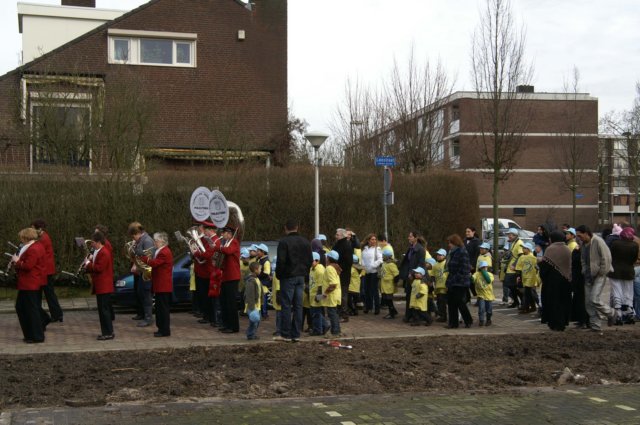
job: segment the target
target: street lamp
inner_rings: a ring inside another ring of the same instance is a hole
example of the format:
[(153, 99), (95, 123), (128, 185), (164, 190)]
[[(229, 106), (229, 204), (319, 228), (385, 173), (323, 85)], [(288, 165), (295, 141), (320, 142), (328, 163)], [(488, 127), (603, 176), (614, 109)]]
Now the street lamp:
[(318, 237), (320, 231), (319, 228), (320, 227), (319, 222), (319, 168), (320, 162), (319, 153), (319, 149), (321, 146), (329, 136), (329, 135), (319, 132), (311, 132), (304, 135), (305, 139), (311, 144), (314, 149), (315, 153), (314, 159), (315, 167), (315, 232), (314, 237)]

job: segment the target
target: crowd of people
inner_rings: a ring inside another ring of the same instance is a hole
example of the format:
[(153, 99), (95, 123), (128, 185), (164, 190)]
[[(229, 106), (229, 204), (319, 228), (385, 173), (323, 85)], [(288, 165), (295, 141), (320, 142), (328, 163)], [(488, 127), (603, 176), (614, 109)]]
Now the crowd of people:
[[(474, 322), (470, 307), (477, 307), (477, 326), (491, 326), (495, 298), (493, 285), (496, 274), (503, 283), (502, 303), (525, 314), (539, 312), (541, 321), (554, 331), (562, 331), (573, 321), (578, 328), (600, 331), (602, 319), (610, 326), (634, 323), (640, 310), (640, 280), (639, 239), (630, 225), (623, 223), (597, 236), (585, 225), (574, 228), (566, 225), (559, 231), (549, 232), (541, 225), (531, 243), (520, 240), (518, 229), (507, 229), (507, 242), (499, 265), (494, 267), (489, 243), (481, 241), (473, 227), (466, 228), (464, 239), (456, 233), (446, 238), (447, 248), (440, 248), (431, 253), (424, 238), (416, 231), (409, 231), (407, 251), (399, 259), (384, 235), (368, 234), (362, 241), (348, 228), (337, 228), (333, 245), (323, 234), (310, 241), (299, 235), (297, 221), (288, 221), (284, 227), (285, 235), (278, 243), (276, 255), (270, 258), (268, 246), (262, 243), (241, 249), (236, 227), (217, 229), (212, 222), (198, 222), (199, 232), (196, 243), (191, 244), (194, 313), (201, 324), (210, 324), (223, 333), (240, 333), (240, 313), (248, 316), (247, 339), (257, 340), (260, 322), (269, 319), (269, 303), (273, 307), (275, 319), (274, 340), (296, 342), (306, 332), (311, 336), (342, 336), (341, 325), (360, 313), (378, 315), (385, 309), (382, 319), (393, 320), (399, 315), (394, 302), (398, 285), (404, 290), (405, 310), (402, 320), (412, 326), (430, 326), (434, 321), (445, 323), (447, 328), (471, 327)], [(22, 245), (10, 261), (17, 274), (16, 310), (26, 343), (44, 342), (47, 324), (64, 319), (50, 279), (55, 272), (52, 246), (44, 220), (39, 219), (18, 233)], [(137, 302), (135, 321), (140, 328), (153, 324), (153, 301), (155, 297), (155, 337), (171, 336), (170, 315), (173, 257), (166, 232), (158, 232), (150, 236), (139, 222), (133, 222), (128, 227), (130, 257)], [(92, 250), (81, 266), (90, 277), (96, 299), (101, 332), (96, 338), (101, 341), (114, 340), (112, 297), (113, 290), (113, 249), (108, 239), (106, 226), (97, 224), (90, 241)], [(603, 303), (600, 299), (608, 278), (611, 288), (610, 303)], [(42, 293), (48, 302), (50, 315), (42, 308)], [(244, 308), (238, 308), (239, 295)]]

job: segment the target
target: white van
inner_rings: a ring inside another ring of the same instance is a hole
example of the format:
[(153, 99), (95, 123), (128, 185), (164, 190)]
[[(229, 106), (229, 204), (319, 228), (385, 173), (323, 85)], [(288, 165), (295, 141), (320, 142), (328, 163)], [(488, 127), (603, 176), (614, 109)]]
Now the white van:
[[(513, 220), (504, 218), (498, 218), (499, 249), (502, 249), (506, 241), (506, 231), (510, 228), (518, 229), (520, 239), (524, 242), (531, 242), (534, 235), (534, 232), (522, 229), (522, 228), (518, 223)], [(493, 233), (492, 235), (493, 227), (493, 218), (484, 218), (481, 220), (482, 230), (482, 239), (492, 245), (493, 243)]]

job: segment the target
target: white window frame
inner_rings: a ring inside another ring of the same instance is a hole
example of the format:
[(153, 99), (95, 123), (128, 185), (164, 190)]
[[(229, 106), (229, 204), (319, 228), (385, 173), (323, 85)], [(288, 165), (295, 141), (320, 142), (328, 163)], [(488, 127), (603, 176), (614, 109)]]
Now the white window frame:
[[(153, 31), (110, 29), (108, 31), (108, 63), (113, 64), (139, 65), (146, 66), (181, 67), (194, 68), (197, 66), (197, 34), (189, 33), (163, 32)], [(152, 40), (172, 40), (172, 63), (150, 63), (141, 61), (141, 42), (143, 39)], [(129, 43), (129, 54), (127, 60), (117, 60), (115, 56), (116, 52), (115, 45), (115, 40), (127, 40)], [(181, 63), (177, 61), (177, 44), (186, 44), (190, 46), (190, 59), (189, 63)]]

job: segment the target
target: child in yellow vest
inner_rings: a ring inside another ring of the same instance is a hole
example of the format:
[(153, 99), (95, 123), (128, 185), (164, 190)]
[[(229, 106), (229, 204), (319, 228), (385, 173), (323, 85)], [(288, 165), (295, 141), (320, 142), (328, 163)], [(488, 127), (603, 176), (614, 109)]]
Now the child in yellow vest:
[(489, 243), (485, 242), (479, 246), (479, 253), (478, 258), (476, 264), (476, 270), (480, 269), (479, 268), (479, 264), (483, 261), (488, 264), (487, 270), (491, 273), (493, 272), (492, 263), (492, 259), (490, 251), (490, 247)]
[(493, 291), (493, 285), (494, 277), (492, 273), (488, 271), (488, 263), (483, 261), (478, 264), (476, 271), (473, 276), (473, 280), (477, 294), (478, 302), (479, 326), (490, 326), (492, 323), (492, 303), (495, 298)]
[(341, 336), (340, 319), (338, 312), (338, 308), (341, 298), (340, 275), (342, 270), (338, 264), (339, 258), (339, 253), (333, 250), (326, 255), (328, 263), (325, 271), (320, 298), (322, 300), (322, 304), (326, 309), (330, 322), (332, 336)]
[(521, 284), (524, 290), (523, 303), (518, 313), (524, 314), (537, 311), (538, 297), (536, 289), (540, 284), (540, 280), (539, 276), (536, 256), (532, 254), (534, 250), (531, 243), (525, 243), (523, 246), (523, 255), (519, 257), (516, 266), (517, 277)]
[(399, 271), (397, 266), (393, 260), (393, 251), (385, 247), (382, 251), (383, 263), (381, 267), (381, 291), (382, 295), (381, 304), (388, 307), (389, 314), (383, 318), (385, 319), (393, 319), (398, 313), (393, 303), (393, 299), (399, 274)]
[(357, 308), (357, 303), (360, 297), (361, 281), (361, 274), (363, 267), (358, 263), (360, 262), (359, 257), (355, 254), (353, 254), (353, 263), (351, 269), (351, 274), (350, 283), (348, 289), (348, 298), (347, 303), (348, 309), (348, 313), (350, 316), (354, 316), (358, 315)]
[(417, 268), (412, 270), (414, 274), (414, 279), (412, 283), (410, 302), (409, 306), (410, 310), (409, 321), (411, 326), (416, 326), (423, 325), (428, 326), (433, 322), (427, 308), (428, 302), (428, 288), (426, 283), (422, 281), (423, 278), (427, 272), (421, 267)]
[(438, 311), (438, 317), (437, 322), (447, 322), (447, 291), (446, 282), (448, 274), (446, 270), (446, 258), (447, 252), (443, 249), (439, 249), (436, 253), (436, 264), (433, 265), (429, 273), (434, 283), (434, 292), (436, 299), (436, 303)]
[(312, 252), (313, 260), (309, 278), (309, 299), (312, 322), (312, 327), (310, 336), (323, 336), (329, 329), (329, 325), (324, 312), (325, 309), (322, 302), (322, 292), (324, 277), (326, 271), (324, 266), (320, 261), (320, 253)]
[(275, 324), (276, 328), (273, 334), (275, 336), (281, 336), (281, 322), (282, 318), (280, 296), (281, 298), (280, 286), (280, 282), (275, 273), (276, 265), (276, 257), (274, 257), (273, 262), (271, 269), (272, 273), (272, 289), (271, 302), (275, 312), (276, 319)]
[(240, 254), (240, 269), (242, 278), (239, 283), (238, 292), (243, 294), (244, 290), (244, 280), (250, 273), (249, 268), (250, 260), (250, 256), (248, 248), (242, 248)]
[(245, 291), (244, 295), (245, 303), (245, 308), (244, 312), (249, 316), (249, 325), (247, 329), (246, 334), (248, 340), (255, 340), (259, 338), (256, 334), (260, 323), (261, 316), (260, 312), (263, 295), (262, 290), (262, 284), (258, 277), (262, 269), (260, 263), (254, 262), (249, 265), (250, 273), (245, 279)]

